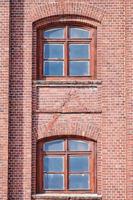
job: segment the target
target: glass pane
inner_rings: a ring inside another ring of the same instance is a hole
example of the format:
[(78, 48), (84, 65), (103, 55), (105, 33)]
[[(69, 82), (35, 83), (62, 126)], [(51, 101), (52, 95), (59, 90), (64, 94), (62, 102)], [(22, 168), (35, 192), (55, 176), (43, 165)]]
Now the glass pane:
[(64, 175), (62, 174), (45, 174), (44, 177), (44, 190), (63, 190), (64, 188)]
[(89, 170), (89, 157), (87, 156), (70, 156), (69, 159), (69, 168), (70, 172), (88, 172)]
[(70, 44), (69, 47), (69, 55), (70, 59), (79, 58), (84, 58), (88, 59), (90, 55), (89, 50), (89, 45), (85, 44)]
[(68, 142), (69, 150), (72, 151), (88, 151), (89, 149), (89, 144), (86, 142), (78, 140), (69, 140)]
[(89, 177), (87, 174), (78, 174), (80, 175), (76, 174), (77, 175), (72, 174), (74, 175), (69, 175), (69, 189), (79, 190), (80, 189), (89, 189), (90, 188)]
[(62, 76), (63, 74), (63, 62), (61, 61), (45, 61), (44, 64), (44, 75), (49, 76)]
[(69, 30), (70, 38), (89, 38), (90, 36), (90, 32), (84, 29), (78, 28), (70, 28)]
[(64, 29), (62, 28), (56, 28), (54, 29), (50, 29), (46, 31), (44, 31), (44, 37), (49, 38), (64, 38)]
[(43, 150), (46, 151), (64, 151), (64, 140), (53, 140), (55, 141), (46, 142), (43, 146)]
[(69, 72), (70, 76), (86, 76), (90, 75), (90, 69), (89, 65), (88, 67), (89, 63), (88, 61), (70, 61), (69, 64), (70, 62), (69, 69), (70, 67)]
[(45, 44), (44, 47), (44, 58), (48, 59), (53, 58), (63, 58), (63, 44)]
[(44, 171), (47, 172), (63, 172), (64, 170), (64, 157), (54, 157), (46, 156), (44, 159)]

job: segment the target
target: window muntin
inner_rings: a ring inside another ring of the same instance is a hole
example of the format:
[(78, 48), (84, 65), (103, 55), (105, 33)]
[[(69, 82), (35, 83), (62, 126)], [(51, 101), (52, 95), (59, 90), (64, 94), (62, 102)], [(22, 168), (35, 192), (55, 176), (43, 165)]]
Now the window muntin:
[[(80, 191), (81, 192), (94, 192), (94, 173), (95, 175), (94, 166), (94, 142), (90, 141), (76, 139), (64, 138), (65, 139), (60, 139), (52, 140), (47, 142), (41, 143), (40, 149), (40, 154), (42, 157), (40, 158), (43, 162), (38, 165), (43, 167), (39, 167), (39, 174), (41, 174), (39, 185), (39, 192), (48, 192), (57, 190), (59, 192), (63, 191), (64, 192)], [(43, 148), (41, 148), (42, 145)]]
[(66, 26), (54, 28), (44, 29), (40, 30), (39, 51), (38, 49), (39, 57), (39, 72), (40, 76), (38, 76), (42, 79), (56, 79), (56, 77), (62, 78), (83, 77), (90, 78), (94, 78), (95, 72), (95, 34), (95, 29), (90, 27), (89, 28), (85, 27), (80, 27), (76, 26), (66, 25)]

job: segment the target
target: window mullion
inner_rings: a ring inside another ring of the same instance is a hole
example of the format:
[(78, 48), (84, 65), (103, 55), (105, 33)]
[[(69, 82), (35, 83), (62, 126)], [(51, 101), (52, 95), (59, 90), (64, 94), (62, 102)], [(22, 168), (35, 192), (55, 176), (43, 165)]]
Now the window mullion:
[(67, 58), (66, 56), (67, 62), (67, 76), (69, 76), (69, 26), (67, 26), (66, 30), (67, 28), (67, 56), (66, 54)]
[(91, 144), (92, 148), (93, 148), (92, 153), (90, 157), (90, 166), (91, 164), (90, 171), (90, 187), (91, 191), (95, 191), (95, 168), (96, 168), (95, 164), (95, 160), (96, 154), (95, 156), (96, 153), (95, 148), (96, 148), (94, 144)]
[(65, 37), (64, 50), (64, 76), (67, 76), (68, 74), (68, 41), (67, 43), (68, 37), (68, 28), (66, 25), (65, 30)]
[(39, 74), (38, 72), (39, 76), (38, 78), (42, 79), (43, 75), (43, 66), (44, 68), (43, 64), (44, 66), (43, 59), (43, 46), (42, 39), (43, 35), (42, 37), (43, 33), (40, 29), (38, 32), (39, 41), (38, 44), (38, 48), (40, 48), (40, 51), (37, 52), (37, 60), (38, 68)]
[(67, 186), (66, 184), (67, 188), (67, 192), (69, 189), (69, 161), (68, 148), (68, 139), (66, 139), (66, 148), (67, 146), (66, 153), (66, 158), (67, 162), (66, 169), (67, 169), (66, 174)]
[(68, 170), (67, 166), (68, 168), (67, 164), (68, 166), (67, 161), (68, 163), (67, 158), (68, 160), (67, 155), (67, 139), (65, 139), (65, 141), (64, 146), (65, 144), (64, 149), (65, 147), (64, 151), (65, 149), (64, 163), (64, 189), (66, 192), (68, 188), (67, 185), (67, 181), (68, 183), (67, 179), (67, 175), (68, 171), (66, 170)]

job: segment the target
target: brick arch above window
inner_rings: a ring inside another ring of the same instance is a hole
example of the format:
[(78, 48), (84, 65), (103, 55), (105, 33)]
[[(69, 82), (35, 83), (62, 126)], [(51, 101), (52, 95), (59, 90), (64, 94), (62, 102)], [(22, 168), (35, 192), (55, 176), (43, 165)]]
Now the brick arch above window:
[[(99, 8), (95, 6), (91, 5), (85, 1), (81, 2), (77, 1), (73, 2), (63, 1), (65, 0), (57, 2), (53, 2), (41, 3), (39, 4), (33, 1), (28, 4), (31, 5), (26, 7), (27, 11), (26, 11), (29, 16), (29, 19), (33, 22), (45, 18), (45, 19), (51, 17), (55, 18), (56, 16), (60, 16), (60, 19), (64, 18), (64, 16), (71, 16), (73, 15), (77, 17), (80, 16), (80, 18), (87, 18), (83, 20), (88, 20), (92, 21), (92, 20), (100, 24), (105, 14), (105, 10), (103, 8)], [(32, 13), (31, 11), (32, 9)]]
[(56, 117), (54, 122), (54, 120), (50, 121), (47, 125), (43, 125), (38, 129), (40, 130), (34, 130), (34, 134), (36, 135), (38, 140), (43, 139), (41, 138), (52, 137), (58, 136), (63, 137), (67, 135), (78, 137), (84, 137), (92, 140), (97, 141), (99, 136), (101, 132), (100, 128), (96, 125), (92, 123), (82, 123), (74, 122), (76, 123), (71, 122), (67, 123), (58, 122), (58, 120), (56, 123)]
[(52, 16), (52, 15), (48, 17), (39, 18), (38, 20), (33, 21), (33, 28), (36, 29), (40, 29), (42, 27), (47, 27), (52, 25), (53, 26), (58, 24), (62, 24), (69, 23), (73, 24), (75, 23), (82, 26), (83, 25), (85, 26), (97, 28), (100, 24), (100, 22), (94, 19), (90, 19), (92, 18), (86, 16), (80, 15), (70, 14), (72, 15), (66, 14), (62, 14), (64, 15), (60, 15)]

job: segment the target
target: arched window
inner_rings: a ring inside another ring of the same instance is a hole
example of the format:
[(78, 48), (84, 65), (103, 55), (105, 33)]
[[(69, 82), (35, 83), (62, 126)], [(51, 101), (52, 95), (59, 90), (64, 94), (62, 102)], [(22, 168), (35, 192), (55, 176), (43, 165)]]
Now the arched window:
[(95, 192), (95, 153), (96, 155), (95, 148), (95, 143), (92, 141), (67, 137), (48, 141), (41, 141), (38, 143), (37, 166), (37, 184), (38, 192), (41, 193), (46, 192), (44, 193), (56, 191), (61, 192), (65, 192), (69, 193), (74, 191), (77, 192), (88, 192), (92, 193)]
[(38, 63), (38, 67), (39, 79), (46, 79), (50, 80), (55, 79), (82, 79), (94, 78), (96, 74), (95, 72), (96, 64), (96, 29), (91, 27), (72, 25), (67, 24), (65, 25), (51, 27), (38, 30), (38, 57), (37, 55)]

